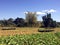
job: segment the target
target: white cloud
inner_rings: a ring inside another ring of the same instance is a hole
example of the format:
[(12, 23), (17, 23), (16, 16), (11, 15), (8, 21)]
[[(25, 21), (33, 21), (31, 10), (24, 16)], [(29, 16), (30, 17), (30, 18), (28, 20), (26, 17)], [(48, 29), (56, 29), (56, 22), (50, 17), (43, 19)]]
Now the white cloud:
[[(36, 14), (41, 14), (41, 15), (46, 13), (42, 12), (36, 12)], [(23, 12), (26, 14), (28, 14), (28, 12)], [(32, 13), (34, 13), (33, 11)]]
[(57, 11), (53, 9), (49, 9), (51, 10), (44, 10), (41, 12), (49, 13), (53, 13)]
[[(53, 9), (49, 9), (51, 10), (44, 10), (37, 12), (36, 13), (36, 14), (41, 15), (45, 15), (47, 13), (53, 13), (57, 11)], [(23, 12), (27, 14), (29, 13), (27, 12)]]
[(41, 15), (46, 13), (42, 12), (36, 12), (36, 14), (41, 14)]
[(37, 14), (45, 15), (47, 13), (53, 13), (57, 11), (53, 9), (49, 9), (51, 10), (42, 10), (41, 12), (37, 12)]
[(48, 13), (53, 13), (57, 11), (53, 9), (49, 9), (51, 10), (48, 10)]

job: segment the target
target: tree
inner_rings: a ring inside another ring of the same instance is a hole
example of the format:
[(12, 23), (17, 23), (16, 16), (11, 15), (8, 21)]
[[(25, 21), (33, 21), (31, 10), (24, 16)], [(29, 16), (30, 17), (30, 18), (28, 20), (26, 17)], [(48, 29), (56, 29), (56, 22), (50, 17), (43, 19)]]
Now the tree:
[(13, 27), (17, 26), (14, 24), (14, 19), (13, 18), (9, 18), (7, 21), (9, 26), (15, 26)]
[(46, 13), (48, 14), (42, 17), (43, 21), (44, 27), (56, 27), (56, 21), (53, 21), (52, 17), (51, 19), (51, 14), (49, 13), (50, 14)]
[(27, 22), (29, 26), (31, 26), (37, 22), (37, 16), (36, 12), (27, 12), (26, 15), (26, 22)]
[(1, 27), (4, 26), (3, 20), (0, 20), (0, 25)]
[(13, 22), (15, 20), (13, 18), (9, 18), (8, 21)]
[(15, 23), (17, 27), (23, 27), (25, 23), (25, 20), (22, 18), (17, 17), (14, 21), (14, 23)]
[(2, 20), (3, 26), (8, 26), (8, 24), (9, 24), (7, 20), (3, 20), (3, 22)]

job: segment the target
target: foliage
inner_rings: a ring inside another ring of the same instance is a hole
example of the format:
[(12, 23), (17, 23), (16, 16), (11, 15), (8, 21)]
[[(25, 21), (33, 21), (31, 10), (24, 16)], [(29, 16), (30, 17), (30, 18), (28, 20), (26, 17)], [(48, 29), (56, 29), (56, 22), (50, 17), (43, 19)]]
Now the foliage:
[(51, 14), (50, 13), (48, 14), (47, 12), (47, 15), (42, 17), (43, 20), (42, 25), (43, 26), (41, 26), (41, 22), (39, 21), (37, 21), (37, 16), (36, 12), (27, 12), (26, 17), (26, 19), (21, 18), (17, 17), (16, 19), (10, 18), (6, 20), (7, 19), (1, 20), (0, 21), (0, 26), (3, 27), (40, 27), (40, 26), (43, 27), (57, 27), (55, 26), (59, 27), (60, 26), (60, 22), (56, 23), (56, 21), (55, 21), (51, 18)]
[(26, 21), (29, 27), (30, 26), (31, 27), (35, 25), (37, 21), (37, 17), (36, 12), (28, 12), (26, 15)]
[(17, 27), (23, 27), (25, 23), (25, 20), (22, 18), (17, 17), (14, 21), (14, 23), (15, 23)]
[(56, 35), (56, 36), (60, 38), (60, 32), (54, 34)]
[[(50, 33), (41, 33), (43, 34), (38, 34), (26, 35), (28, 34), (24, 35), (20, 35), (10, 36), (4, 36), (0, 37), (0, 44), (3, 45), (3, 44), (6, 45), (60, 45), (60, 40), (56, 34)], [(60, 36), (60, 33), (59, 34)]]
[(2, 24), (0, 26), (4, 27), (8, 27), (6, 26), (11, 27), (16, 25), (13, 23), (13, 19), (11, 18), (10, 18), (7, 20), (3, 19), (5, 20), (0, 20), (0, 24)]
[(55, 21), (51, 18), (51, 14), (49, 13), (50, 14), (46, 13), (48, 14), (42, 17), (43, 21), (44, 27), (56, 27), (56, 21)]

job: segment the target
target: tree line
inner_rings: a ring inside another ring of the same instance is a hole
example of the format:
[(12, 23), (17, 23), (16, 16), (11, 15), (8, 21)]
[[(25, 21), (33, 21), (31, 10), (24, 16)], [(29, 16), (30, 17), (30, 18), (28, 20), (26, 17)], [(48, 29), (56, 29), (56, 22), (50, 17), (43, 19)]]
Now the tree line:
[(39, 25), (40, 23), (41, 22), (37, 21), (37, 18), (36, 13), (28, 12), (29, 13), (24, 15), (26, 15), (26, 19), (21, 18), (17, 17), (16, 19), (10, 18), (6, 20), (4, 19), (5, 20), (0, 20), (0, 26), (3, 27), (37, 27), (41, 25)]
[(26, 19), (21, 18), (17, 17), (16, 19), (10, 18), (6, 20), (4, 19), (5, 20), (0, 20), (0, 26), (3, 27), (55, 27), (59, 26), (60, 23), (58, 23), (51, 18), (51, 13), (47, 13), (47, 15), (43, 16), (42, 19), (43, 21), (42, 22), (38, 21), (37, 20), (37, 16), (36, 12), (32, 13), (33, 12), (28, 12), (28, 13), (24, 15), (26, 15)]

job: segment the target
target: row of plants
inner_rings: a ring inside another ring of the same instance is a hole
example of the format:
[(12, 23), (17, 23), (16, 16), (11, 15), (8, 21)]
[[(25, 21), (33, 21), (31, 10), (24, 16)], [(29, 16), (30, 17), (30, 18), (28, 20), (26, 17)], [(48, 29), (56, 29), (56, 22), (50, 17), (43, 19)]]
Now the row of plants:
[(9, 36), (1, 36), (0, 39), (0, 45), (60, 45), (60, 41), (59, 36), (60, 38), (60, 33), (42, 33), (40, 34), (34, 34), (26, 35), (28, 34), (23, 35), (19, 35)]

